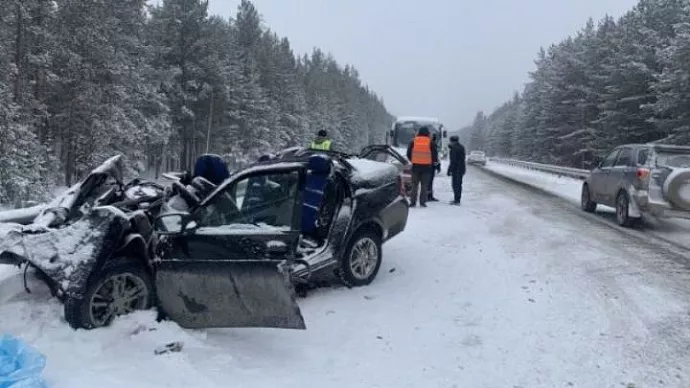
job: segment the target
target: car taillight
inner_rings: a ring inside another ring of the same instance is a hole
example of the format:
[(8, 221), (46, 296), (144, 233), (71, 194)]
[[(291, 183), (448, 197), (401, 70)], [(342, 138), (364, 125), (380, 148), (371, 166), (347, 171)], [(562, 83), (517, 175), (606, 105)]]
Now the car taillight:
[(646, 168), (638, 168), (636, 172), (636, 175), (639, 180), (646, 180), (648, 179), (650, 174), (650, 170)]

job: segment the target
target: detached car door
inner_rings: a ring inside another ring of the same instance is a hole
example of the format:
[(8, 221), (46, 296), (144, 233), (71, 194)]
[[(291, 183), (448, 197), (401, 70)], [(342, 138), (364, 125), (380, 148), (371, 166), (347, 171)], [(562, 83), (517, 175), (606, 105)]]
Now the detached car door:
[(304, 185), (304, 172), (295, 166), (289, 168), (275, 169), (245, 174), (222, 186), (205, 200), (192, 214), (186, 228), (179, 233), (163, 236), (155, 277), (160, 309), (184, 328), (230, 327), (261, 327), (305, 329), (305, 323), (296, 301), (288, 270), (295, 256), (300, 237), (301, 198)]

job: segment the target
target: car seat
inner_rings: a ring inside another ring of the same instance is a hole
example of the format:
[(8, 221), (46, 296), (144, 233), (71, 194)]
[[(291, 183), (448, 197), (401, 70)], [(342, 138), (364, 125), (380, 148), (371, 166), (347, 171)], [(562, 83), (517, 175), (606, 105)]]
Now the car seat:
[(212, 154), (204, 154), (198, 158), (195, 164), (193, 178), (199, 177), (199, 175), (215, 185), (219, 185), (230, 176), (229, 171), (226, 164), (220, 156)]
[(302, 216), (301, 229), (303, 233), (313, 233), (317, 228), (317, 219), (324, 200), (324, 190), (328, 182), (331, 170), (330, 160), (324, 155), (312, 155), (307, 162), (307, 171), (305, 188), (302, 209)]

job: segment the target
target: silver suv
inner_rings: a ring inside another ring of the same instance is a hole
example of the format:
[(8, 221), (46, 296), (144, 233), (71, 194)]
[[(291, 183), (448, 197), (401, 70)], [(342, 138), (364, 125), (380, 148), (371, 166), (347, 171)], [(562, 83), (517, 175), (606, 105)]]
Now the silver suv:
[(581, 206), (584, 211), (594, 212), (598, 203), (616, 208), (617, 224), (624, 226), (631, 226), (645, 215), (650, 215), (662, 218), (690, 218), (690, 147), (655, 144), (631, 144), (616, 147), (595, 167), (582, 185)]

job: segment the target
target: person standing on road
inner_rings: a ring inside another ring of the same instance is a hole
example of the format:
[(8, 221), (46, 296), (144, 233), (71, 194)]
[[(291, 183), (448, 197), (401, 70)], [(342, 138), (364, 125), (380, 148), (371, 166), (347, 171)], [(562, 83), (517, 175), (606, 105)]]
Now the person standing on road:
[[(420, 206), (425, 207), (428, 199), (428, 192), (430, 179), (435, 163), (438, 163), (438, 153), (435, 144), (431, 141), (429, 129), (426, 127), (420, 127), (417, 136), (409, 143), (407, 151), (407, 158), (412, 162), (412, 174), (411, 181), (412, 185), (410, 203), (410, 207), (415, 207), (419, 197)], [(420, 184), (422, 192), (418, 195)]]
[(331, 150), (332, 142), (327, 136), (327, 131), (323, 130), (318, 131), (316, 139), (312, 141), (310, 145), (310, 149), (315, 150), (320, 150), (327, 151)]
[[(436, 173), (440, 173), (441, 169), (440, 161), (436, 161), (431, 171), (428, 192), (428, 202), (434, 202), (438, 201), (433, 194), (433, 184)], [(433, 133), (432, 138), (432, 142), (435, 146), (437, 143), (437, 133)]]
[(461, 143), (460, 145), (458, 136), (450, 136), (449, 155), (450, 162), (447, 173), (452, 179), (452, 186), (454, 194), (454, 200), (450, 203), (456, 206), (460, 204), (462, 193), (462, 185), (463, 177), (466, 171), (466, 162), (465, 164), (466, 154), (465, 149)]

